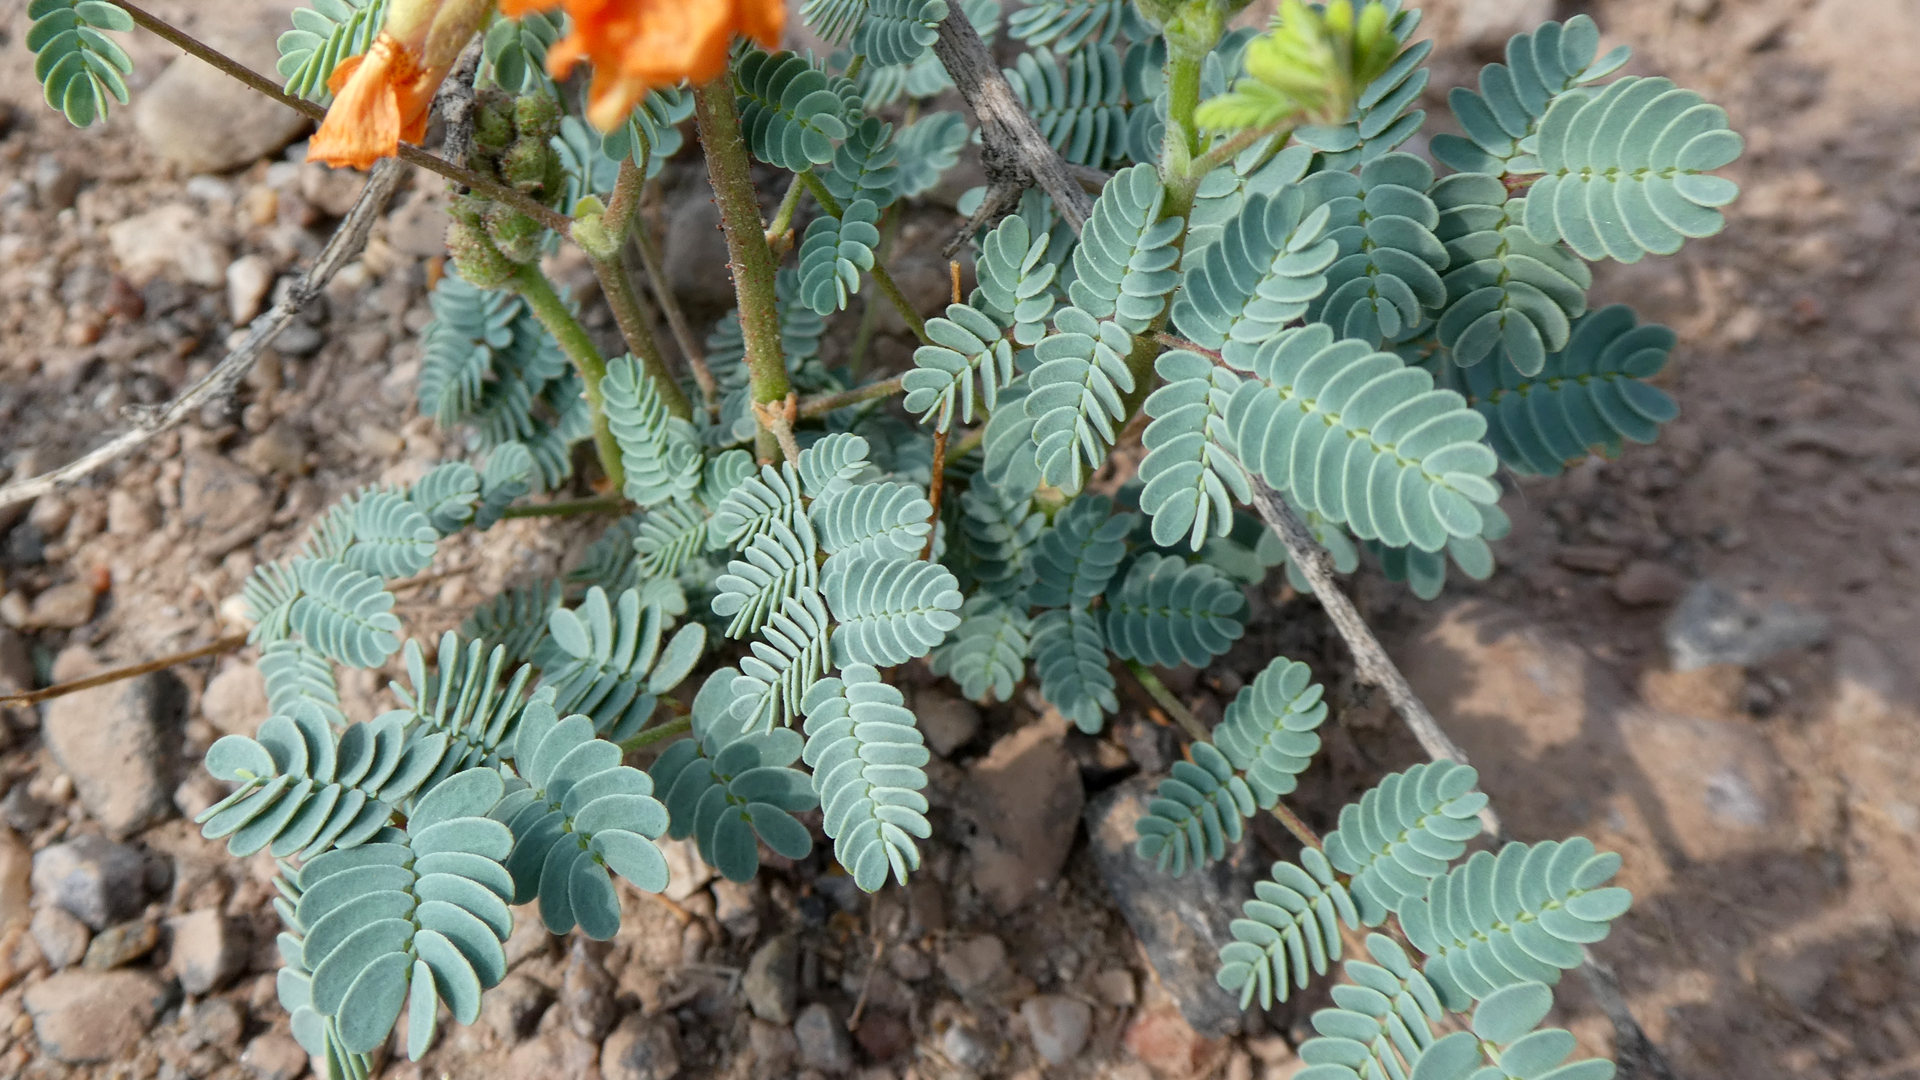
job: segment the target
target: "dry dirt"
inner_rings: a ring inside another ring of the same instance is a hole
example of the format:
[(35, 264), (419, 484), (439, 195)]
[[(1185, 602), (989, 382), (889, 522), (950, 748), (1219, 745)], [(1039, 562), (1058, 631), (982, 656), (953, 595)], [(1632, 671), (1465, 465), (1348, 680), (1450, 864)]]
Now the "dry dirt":
[[(1749, 142), (1727, 231), (1668, 260), (1599, 268), (1596, 300), (1629, 302), (1681, 334), (1665, 384), (1684, 409), (1659, 445), (1520, 485), (1497, 579), (1423, 603), (1370, 576), (1355, 587), (1365, 608), (1521, 840), (1581, 833), (1622, 854), (1637, 904), (1596, 953), (1619, 973), (1635, 1013), (1684, 1078), (1888, 1080), (1920, 1075), (1920, 603), (1920, 63), (1920, 5), (1911, 0), (1602, 0), (1566, 4), (1637, 50), (1631, 74), (1664, 74), (1725, 104)], [(388, 1077), (783, 1076), (805, 1067), (789, 1024), (753, 1015), (749, 958), (794, 933), (791, 986), (813, 1058), (864, 1076), (1290, 1077), (1312, 996), (1215, 1041), (1188, 1029), (1105, 888), (1083, 827), (1050, 883), (1007, 877), (1067, 841), (1073, 810), (1134, 768), (1163, 770), (1175, 743), (1135, 694), (1105, 738), (1062, 737), (1023, 706), (994, 708), (935, 771), (936, 836), (918, 884), (862, 901), (819, 858), (771, 869), (749, 888), (677, 889), (673, 903), (629, 894), (627, 926), (609, 947), (548, 940), (529, 923), (514, 943), (515, 973), (475, 1028), (449, 1028), (426, 1062), (388, 1064)], [(0, 614), (67, 623), (26, 637), (35, 677), (163, 655), (228, 633), (220, 611), (255, 564), (288, 552), (319, 507), (362, 482), (408, 479), (458, 447), (411, 407), (430, 251), (408, 209), (438, 189), (424, 178), (309, 322), (317, 349), (268, 359), (236, 402), (0, 528)], [(0, 477), (41, 472), (113, 431), (122, 404), (164, 400), (216, 360), (233, 325), (224, 288), (115, 264), (109, 227), (160, 205), (194, 207), (190, 231), (228, 257), (255, 253), (281, 274), (314, 251), (353, 190), (350, 179), (256, 164), (208, 184), (168, 171), (119, 113), (103, 128), (77, 133), (43, 107), (24, 68), (24, 0), (5, 0), (0, 153)], [(136, 837), (172, 862), (172, 888), (141, 917), (150, 923), (212, 909), (255, 943), (241, 973), (204, 999), (169, 992), (146, 1034), (101, 1064), (65, 1064), (43, 1050), (22, 996), (50, 976), (30, 935), (0, 937), (0, 1076), (294, 1080), (273, 988), (269, 865), (233, 862), (176, 818)], [(1417, 750), (1380, 703), (1354, 692), (1317, 614), (1274, 579), (1257, 596), (1254, 632), (1208, 671), (1168, 673), (1174, 688), (1207, 716), (1277, 649), (1310, 662), (1333, 685), (1338, 721), (1299, 801), (1316, 825), (1382, 772), (1417, 761)], [(1707, 578), (1819, 612), (1832, 621), (1829, 642), (1753, 665), (1673, 672), (1661, 636), (1677, 584)], [(401, 595), (410, 629), (435, 633), (503, 585), (576, 559), (591, 530), (520, 522), (444, 546), (433, 577)], [(0, 785), (52, 810), (0, 826), (0, 925), (21, 853), (100, 829), (45, 746), (38, 716), (17, 711), (0, 724)], [(230, 658), (177, 669), (189, 705), (178, 743), (186, 768), (248, 701)], [(1090, 1006), (1087, 1046), (1069, 1066), (1045, 1067), (1023, 1017)], [(1432, 0), (1437, 88), (1462, 83), (1487, 59), (1455, 36), (1465, 4)], [(1026, 836), (978, 795), (1038, 786), (1070, 802)], [(1608, 1051), (1612, 1030), (1571, 977), (1560, 1016), (1591, 1053)], [(900, 256), (928, 268), (952, 218), (934, 206), (911, 218)], [(353, 674), (342, 689), (358, 718), (386, 708), (385, 675)], [(169, 49), (136, 35), (137, 90), (171, 59)], [(181, 0), (158, 11), (204, 29), (221, 6)], [(852, 1047), (824, 1035), (866, 994)], [(168, 934), (135, 968), (175, 974)], [(1263, 831), (1248, 858), (1262, 864), (1289, 844)], [(893, 334), (876, 355), (898, 365), (909, 348)], [(663, 232), (682, 204), (671, 191), (658, 208)]]

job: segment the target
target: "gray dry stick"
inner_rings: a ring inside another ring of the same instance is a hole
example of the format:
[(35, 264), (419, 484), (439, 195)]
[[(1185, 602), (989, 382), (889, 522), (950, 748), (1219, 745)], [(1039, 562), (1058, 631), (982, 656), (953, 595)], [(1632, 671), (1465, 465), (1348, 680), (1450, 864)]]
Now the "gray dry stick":
[(254, 365), (262, 351), (290, 324), (298, 312), (321, 292), (341, 267), (360, 253), (372, 224), (390, 199), (407, 169), (398, 159), (386, 158), (377, 163), (360, 195), (314, 263), (282, 299), (251, 322), (245, 337), (215, 368), (164, 406), (129, 407), (126, 411), (135, 422), (132, 429), (70, 463), (38, 476), (17, 480), (0, 488), (0, 508), (48, 494), (63, 484), (77, 480), (133, 450), (190, 417), (208, 403), (226, 398)]
[[(957, 4), (948, 12), (933, 48), (980, 121), (992, 202), (993, 189), (1038, 182), (1077, 232), (1090, 212), (1091, 202), (1055, 149), (1046, 141), (1020, 104), (982, 41)], [(1441, 729), (1333, 578), (1331, 560), (1280, 496), (1255, 476), (1255, 505), (1310, 583), (1354, 658), (1361, 680), (1382, 689), (1429, 757), (1466, 763), (1466, 755)], [(1675, 1080), (1676, 1074), (1631, 1014), (1612, 972), (1601, 969), (1588, 953), (1581, 970), (1595, 998), (1614, 1025), (1621, 1063), (1633, 1075)], [(1501, 822), (1489, 809), (1480, 815), (1487, 833), (1504, 838)]]

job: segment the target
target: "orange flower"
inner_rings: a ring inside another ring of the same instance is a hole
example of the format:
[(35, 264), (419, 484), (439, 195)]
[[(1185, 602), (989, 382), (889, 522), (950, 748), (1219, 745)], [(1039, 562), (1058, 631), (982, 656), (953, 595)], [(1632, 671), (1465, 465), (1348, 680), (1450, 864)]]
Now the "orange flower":
[(396, 155), (400, 141), (417, 143), (424, 137), (434, 95), (467, 43), (483, 23), (492, 6), (491, 0), (396, 0), (389, 7), (384, 27), (366, 53), (338, 63), (327, 84), (336, 97), (319, 129), (309, 143), (308, 160), (335, 166), (369, 167), (379, 158)]
[(778, 46), (786, 15), (783, 0), (501, 0), (501, 11), (510, 17), (563, 5), (572, 22), (572, 32), (553, 47), (548, 54), (549, 72), (561, 78), (584, 58), (594, 69), (587, 110), (588, 119), (601, 130), (610, 130), (622, 123), (648, 90), (675, 85), (681, 81), (706, 82), (725, 72), (732, 38), (737, 33), (769, 49)]

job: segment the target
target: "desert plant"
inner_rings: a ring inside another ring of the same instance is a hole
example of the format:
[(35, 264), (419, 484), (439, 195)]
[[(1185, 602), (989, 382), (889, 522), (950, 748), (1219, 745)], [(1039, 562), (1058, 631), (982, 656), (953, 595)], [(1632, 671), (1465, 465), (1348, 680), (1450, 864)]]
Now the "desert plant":
[[(1022, 682), (1089, 733), (1118, 708), (1116, 660), (1165, 698), (1151, 666), (1208, 665), (1243, 635), (1246, 585), (1277, 564), (1339, 614), (1328, 565), (1352, 572), (1362, 552), (1429, 599), (1454, 567), (1484, 579), (1506, 526), (1500, 470), (1541, 474), (1654, 437), (1676, 408), (1655, 385), (1675, 336), (1619, 307), (1588, 310), (1589, 260), (1633, 261), (1719, 230), (1736, 186), (1713, 174), (1742, 150), (1722, 110), (1660, 78), (1606, 78), (1625, 61), (1584, 14), (1522, 34), (1451, 103), (1464, 136), (1434, 136), (1431, 161), (1400, 149), (1425, 123), (1419, 13), (1396, 0), (1285, 1), (1265, 31), (1225, 31), (1232, 0), (1039, 0), (1011, 16), (1012, 66), (992, 66), (972, 24), (998, 12), (940, 0), (808, 0), (802, 14), (839, 51), (828, 59), (777, 51), (780, 7), (740, 2), (671, 86), (622, 73), (622, 56), (652, 49), (647, 27), (548, 13), (510, 20), (479, 0), (326, 0), (281, 38), (286, 93), (333, 103), (314, 153), (362, 166), (397, 150), (426, 105), (379, 81), (373, 58), (400, 49), (439, 78), (469, 36), (485, 39), (472, 87), (472, 134), (449, 234), (454, 265), (434, 291), (418, 392), (421, 414), (468, 433), (468, 453), (406, 487), (367, 487), (324, 512), (293, 559), (258, 568), (244, 590), (274, 715), (213, 745), (205, 764), (235, 790), (200, 819), (235, 852), (281, 858), (282, 996), (305, 1047), (355, 1077), (406, 1011), (409, 1054), (429, 1045), (439, 1002), (466, 1023), (501, 970), (513, 904), (535, 902), (547, 930), (610, 937), (620, 920), (611, 874), (647, 891), (667, 884), (659, 837), (687, 837), (729, 879), (755, 874), (761, 846), (797, 858), (813, 846), (808, 810), (861, 889), (908, 879), (929, 833), (925, 745), (888, 669), (921, 658), (975, 699), (1008, 701)], [(1286, 806), (1329, 711), (1306, 665), (1277, 656), (1188, 747), (1139, 825), (1138, 855), (1175, 874), (1223, 857), (1256, 813), (1277, 813), (1303, 842), (1298, 862), (1277, 862), (1220, 953), (1219, 982), (1248, 1002), (1283, 998), (1344, 955), (1342, 930), (1395, 924), (1414, 952), (1373, 933), (1301, 1052), (1315, 1076), (1602, 1078), (1610, 1062), (1563, 1064), (1573, 1040), (1541, 1024), (1556, 981), (1628, 906), (1617, 859), (1581, 839), (1469, 849), (1497, 818), (1458, 753), (1421, 727), (1438, 760), (1383, 778), (1315, 837)], [(693, 113), (731, 252), (738, 304), (676, 371), (656, 341), (622, 251), (658, 266), (635, 206)], [(578, 513), (610, 519), (582, 567), (486, 600), (429, 655), (394, 614), (391, 583), (429, 568), (441, 539), (506, 518)], [(962, 198), (978, 287), (937, 313), (915, 311), (887, 272), (885, 252), (901, 203), (929, 189), (969, 137), (965, 116), (882, 113), (954, 86), (967, 96), (996, 162), (989, 187)], [(126, 9), (104, 0), (34, 0), (29, 41), (50, 103), (84, 126), (124, 99)], [(874, 379), (854, 355), (823, 355), (822, 326), (859, 298), (895, 306), (922, 343), (904, 375)], [(562, 239), (587, 253), (631, 352), (603, 357), (538, 263)], [(345, 722), (334, 666), (379, 667), (402, 652), (401, 706), (365, 726)], [(1085, 490), (1144, 412), (1144, 461), (1116, 497)], [(770, 222), (749, 177), (752, 160), (792, 175)], [(584, 96), (547, 50), (603, 64)], [(397, 103), (399, 131), (375, 123), (379, 94)], [(592, 441), (595, 477), (574, 477), (580, 442)], [(538, 497), (590, 483), (604, 493), (566, 502)], [(661, 750), (648, 772), (622, 764), (640, 746)], [(742, 642), (731, 664), (708, 646), (719, 635)]]

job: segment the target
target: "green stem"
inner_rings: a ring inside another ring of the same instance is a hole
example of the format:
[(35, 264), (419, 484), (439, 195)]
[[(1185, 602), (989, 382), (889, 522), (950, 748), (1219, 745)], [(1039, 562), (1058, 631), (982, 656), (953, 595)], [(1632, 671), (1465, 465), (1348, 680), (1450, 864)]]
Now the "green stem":
[(585, 251), (624, 340), (654, 383), (670, 415), (691, 421), (693, 409), (677, 379), (667, 365), (654, 335), (650, 313), (645, 310), (618, 255), (635, 218), (640, 189), (645, 183), (644, 173), (628, 158), (623, 158), (616, 184), (597, 231), (588, 227), (588, 220), (577, 220), (573, 229), (575, 242)]
[(648, 228), (642, 223), (631, 231), (634, 246), (655, 298), (666, 318), (670, 330), (703, 398), (703, 406), (717, 419), (719, 405), (719, 393), (716, 382), (684, 312), (662, 273), (662, 262)]
[(682, 718), (651, 729), (641, 731), (618, 744), (623, 752), (630, 752), (673, 737), (691, 730), (691, 718)]
[(1210, 737), (1208, 731), (1193, 714), (1149, 668), (1135, 660), (1128, 660), (1125, 665), (1152, 698), (1196, 741), (1207, 741)]
[(536, 317), (556, 340), (581, 377), (592, 420), (592, 435), (601, 464), (613, 491), (618, 492), (624, 488), (624, 470), (618, 446), (611, 433), (605, 413), (601, 383), (606, 373), (605, 361), (588, 335), (535, 264), (517, 267), (510, 284), (514, 291), (526, 301)]
[(987, 425), (981, 424), (970, 432), (959, 441), (950, 447), (948, 455), (948, 461), (953, 463), (983, 444)]
[(1199, 102), (1201, 73), (1205, 50), (1195, 53), (1179, 46), (1171, 36), (1169, 42), (1171, 52), (1166, 71), (1168, 102), (1168, 121), (1165, 131), (1161, 166), (1163, 178), (1186, 178), (1190, 173), (1193, 156), (1199, 152), (1198, 133), (1192, 121)]
[(819, 417), (840, 408), (890, 396), (902, 392), (902, 375), (869, 384), (845, 391), (820, 395), (802, 400), (798, 407), (798, 417), (802, 419)]
[[(751, 179), (748, 153), (742, 135), (730, 76), (724, 74), (713, 81), (694, 87), (697, 123), (730, 254), (750, 383), (750, 401), (758, 405), (785, 401), (790, 392), (777, 311), (776, 270)], [(776, 460), (782, 452), (774, 433), (761, 421), (756, 432), (756, 457), (765, 461)]]
[[(874, 283), (896, 308), (919, 340), (927, 345), (932, 343), (925, 329), (925, 319), (914, 309), (882, 263), (877, 259), (869, 274)], [(800, 179), (805, 182), (809, 191), (827, 213), (837, 218), (843, 214), (843, 208), (818, 177), (809, 171), (798, 174)]]
[(791, 228), (793, 219), (798, 207), (801, 194), (805, 189), (797, 173), (794, 180), (790, 183), (772, 222), (766, 230), (770, 245), (777, 242), (779, 238)]
[[(863, 298), (861, 319), (856, 330), (856, 335), (848, 354), (847, 366), (852, 380), (857, 382), (861, 377), (878, 323), (879, 308), (871, 296)], [(899, 231), (901, 203), (896, 201), (883, 212), (881, 244), (876, 250), (876, 259), (883, 262), (890, 257)]]
[(503, 511), (502, 518), (522, 518), (572, 516), (584, 514), (609, 513), (619, 513), (626, 505), (624, 497), (617, 495), (604, 495), (581, 499), (551, 503), (509, 507)]

